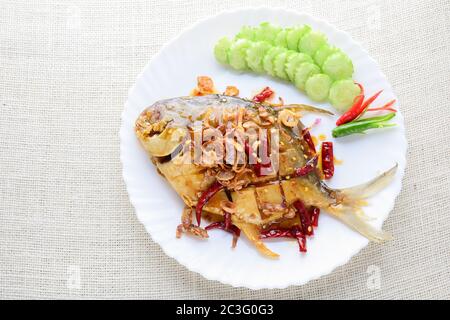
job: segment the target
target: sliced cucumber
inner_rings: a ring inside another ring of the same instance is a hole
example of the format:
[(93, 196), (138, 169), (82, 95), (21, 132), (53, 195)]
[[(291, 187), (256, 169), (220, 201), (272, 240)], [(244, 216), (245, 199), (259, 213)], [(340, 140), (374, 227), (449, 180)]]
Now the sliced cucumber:
[(287, 37), (288, 29), (284, 29), (279, 32), (274, 40), (274, 44), (275, 46), (287, 48)]
[(330, 89), (328, 98), (330, 102), (338, 111), (343, 112), (347, 111), (349, 107), (353, 104), (354, 98), (360, 93), (360, 89), (358, 85), (356, 85), (352, 79), (345, 79), (336, 81), (332, 84)]
[(321, 102), (327, 100), (332, 82), (331, 78), (325, 74), (315, 74), (310, 76), (307, 80), (305, 84), (305, 89), (306, 93), (310, 99), (316, 101)]
[(296, 27), (289, 30), (287, 34), (287, 45), (290, 50), (298, 51), (298, 45), (301, 38), (312, 29), (307, 25), (304, 25), (302, 26)]
[(251, 46), (251, 42), (249, 40), (243, 39), (238, 39), (230, 47), (228, 55), (229, 63), (234, 69), (239, 70), (244, 70), (248, 69), (248, 67), (246, 59), (246, 55), (247, 49)]
[(323, 45), (327, 43), (327, 39), (325, 35), (319, 32), (314, 31), (310, 31), (301, 38), (298, 45), (298, 51), (302, 52), (309, 55), (313, 57), (317, 50)]
[(336, 80), (350, 78), (352, 77), (354, 71), (352, 62), (349, 57), (345, 54), (341, 52), (337, 52), (330, 55), (325, 61), (322, 66), (323, 72), (330, 76), (332, 79)]
[(222, 37), (216, 44), (214, 48), (214, 53), (215, 57), (219, 62), (224, 64), (228, 64), (228, 52), (230, 47), (232, 43), (227, 37)]
[(295, 76), (295, 72), (299, 65), (305, 62), (309, 62), (313, 63), (313, 61), (311, 57), (310, 56), (303, 53), (296, 53), (289, 56), (286, 62), (285, 69), (287, 75), (289, 80), (293, 82)]
[(312, 75), (320, 73), (320, 68), (316, 65), (314, 63), (306, 62), (301, 63), (295, 72), (295, 76), (294, 81), (295, 85), (298, 89), (303, 90), (305, 89), (305, 84), (308, 78)]
[(258, 41), (265, 41), (271, 44), (274, 44), (274, 41), (278, 34), (282, 29), (281, 27), (274, 25), (268, 22), (262, 22), (255, 30), (255, 40)]
[(259, 73), (263, 73), (264, 72), (263, 63), (263, 59), (265, 55), (272, 46), (268, 43), (264, 41), (260, 41), (256, 42), (252, 42), (250, 46), (247, 50), (246, 57), (248, 67), (252, 70)]
[(278, 47), (272, 47), (266, 54), (263, 59), (263, 68), (269, 75), (274, 76), (275, 76), (274, 64), (274, 60), (277, 55), (285, 51), (286, 51), (286, 49)]
[(314, 59), (317, 65), (321, 67), (323, 66), (323, 64), (328, 57), (332, 54), (337, 53), (335, 52), (340, 52), (340, 49), (337, 48), (328, 44), (324, 44), (317, 50), (314, 56)]
[(285, 80), (289, 80), (288, 75), (287, 75), (285, 66), (287, 61), (291, 55), (296, 54), (296, 52), (289, 50), (288, 50), (277, 55), (274, 60), (274, 72), (276, 76), (280, 78)]
[(236, 34), (235, 39), (246, 39), (251, 41), (255, 40), (255, 28), (250, 26), (243, 26), (239, 32), (240, 33)]

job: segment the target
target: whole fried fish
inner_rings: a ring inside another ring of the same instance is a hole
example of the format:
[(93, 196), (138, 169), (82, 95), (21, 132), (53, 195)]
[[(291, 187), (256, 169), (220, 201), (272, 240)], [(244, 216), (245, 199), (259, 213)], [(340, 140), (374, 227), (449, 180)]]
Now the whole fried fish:
[[(274, 225), (294, 225), (300, 223), (292, 204), (300, 199), (305, 206), (320, 208), (371, 240), (377, 242), (389, 239), (389, 235), (372, 227), (365, 221), (361, 207), (366, 204), (364, 199), (372, 195), (388, 184), (396, 174), (396, 166), (369, 182), (355, 187), (339, 190), (330, 188), (322, 181), (320, 170), (316, 169), (317, 155), (310, 142), (305, 139), (306, 130), (299, 119), (302, 112), (328, 112), (306, 105), (273, 106), (235, 97), (215, 94), (206, 96), (174, 98), (158, 101), (141, 113), (136, 122), (135, 133), (161, 175), (167, 179), (186, 205), (180, 229), (207, 238), (206, 230), (192, 224), (191, 215), (196, 211), (214, 221), (221, 221), (226, 213), (231, 214), (231, 220), (256, 246), (265, 256), (278, 257), (259, 240), (260, 231)], [(305, 174), (299, 174), (299, 169), (314, 166)], [(208, 190), (216, 188), (215, 192), (207, 196)], [(214, 138), (205, 139), (208, 135)]]

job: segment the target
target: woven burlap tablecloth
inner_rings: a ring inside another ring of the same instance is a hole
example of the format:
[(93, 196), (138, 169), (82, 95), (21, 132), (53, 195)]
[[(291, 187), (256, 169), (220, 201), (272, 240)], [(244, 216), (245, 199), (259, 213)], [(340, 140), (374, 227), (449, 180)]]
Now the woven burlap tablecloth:
[[(450, 92), (449, 48), (450, 20), (450, 1), (229, 1), (124, 1), (36, 1), (0, 0), (0, 298), (138, 298), (285, 299), (450, 298)], [(284, 289), (251, 291), (206, 280), (167, 257), (139, 223), (129, 202), (121, 173), (118, 132), (123, 104), (136, 76), (163, 45), (185, 28), (199, 20), (227, 9), (254, 5), (281, 6), (302, 11), (327, 20), (359, 41), (379, 63), (398, 95), (405, 119), (409, 146), (407, 157), (408, 163), (401, 193), (384, 228), (393, 233), (396, 239), (384, 245), (370, 245), (348, 263), (331, 274), (303, 286)]]

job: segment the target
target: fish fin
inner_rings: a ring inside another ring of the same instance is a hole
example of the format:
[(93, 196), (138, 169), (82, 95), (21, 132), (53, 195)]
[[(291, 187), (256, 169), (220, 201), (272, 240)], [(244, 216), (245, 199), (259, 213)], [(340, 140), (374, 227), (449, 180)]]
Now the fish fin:
[(385, 241), (392, 240), (392, 236), (388, 233), (382, 230), (378, 230), (373, 227), (364, 220), (359, 216), (350, 210), (344, 210), (341, 212), (331, 214), (339, 220), (371, 241), (378, 243), (380, 243)]
[(342, 189), (334, 189), (344, 200), (344, 202), (352, 202), (352, 200), (358, 200), (365, 199), (372, 196), (377, 193), (385, 187), (392, 181), (395, 176), (396, 172), (398, 168), (398, 164), (397, 164), (385, 172), (365, 183), (351, 187)]
[(260, 233), (258, 227), (254, 225), (248, 223), (242, 222), (238, 222), (234, 219), (233, 218), (233, 223), (240, 229), (253, 244), (257, 248), (260, 253), (269, 258), (275, 259), (279, 258), (279, 254), (276, 253), (272, 251), (259, 239), (259, 235)]
[(283, 105), (279, 107), (274, 107), (275, 110), (290, 109), (295, 109), (300, 111), (318, 113), (330, 115), (334, 115), (333, 113), (327, 110), (308, 105), (304, 104), (289, 104), (287, 105)]

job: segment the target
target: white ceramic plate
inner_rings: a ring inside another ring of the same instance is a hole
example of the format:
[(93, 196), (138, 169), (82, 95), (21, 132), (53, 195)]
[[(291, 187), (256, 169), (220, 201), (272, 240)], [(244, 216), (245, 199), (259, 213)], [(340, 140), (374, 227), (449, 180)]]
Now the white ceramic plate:
[[(175, 228), (179, 224), (183, 204), (180, 198), (158, 174), (138, 142), (133, 131), (135, 119), (144, 108), (161, 99), (187, 95), (196, 84), (197, 75), (210, 75), (219, 90), (224, 90), (227, 85), (235, 85), (240, 89), (242, 97), (249, 97), (264, 86), (270, 86), (289, 103), (314, 103), (290, 84), (267, 77), (248, 73), (240, 74), (216, 63), (212, 53), (215, 42), (222, 36), (232, 36), (244, 25), (256, 25), (263, 21), (268, 21), (284, 26), (307, 24), (327, 35), (330, 43), (340, 48), (350, 56), (355, 66), (354, 79), (365, 86), (367, 94), (385, 89), (375, 105), (379, 105), (395, 97), (391, 87), (375, 61), (369, 57), (368, 53), (346, 33), (338, 30), (328, 23), (304, 14), (282, 9), (255, 8), (226, 12), (200, 22), (185, 31), (161, 50), (145, 68), (130, 91), (122, 116), (122, 124), (120, 132), (123, 173), (130, 199), (138, 217), (152, 237), (166, 253), (191, 270), (199, 273), (206, 278), (227, 284), (255, 289), (266, 288), (282, 288), (292, 285), (300, 285), (326, 274), (347, 261), (367, 245), (368, 241), (325, 213), (321, 214), (320, 223), (313, 238), (308, 239), (308, 254), (300, 254), (294, 241), (279, 241), (267, 243), (270, 248), (281, 255), (279, 260), (271, 260), (264, 257), (242, 236), (236, 248), (231, 250), (231, 236), (225, 232), (211, 231), (209, 240), (204, 241), (185, 236), (180, 239), (175, 239)], [(364, 182), (397, 163), (399, 168), (394, 182), (370, 200), (370, 204), (364, 211), (374, 219), (370, 222), (379, 229), (387, 217), (401, 188), (401, 182), (405, 165), (406, 144), (402, 114), (398, 112), (394, 121), (399, 125), (393, 129), (383, 130), (363, 136), (349, 136), (334, 141), (336, 157), (344, 162), (337, 166), (335, 176), (329, 184), (333, 187), (346, 187)], [(325, 133), (332, 140), (330, 133), (336, 118), (332, 117), (322, 117), (322, 123), (314, 129), (313, 134)], [(306, 125), (311, 124), (317, 116), (311, 115), (301, 119)], [(317, 106), (331, 109), (327, 103)]]

